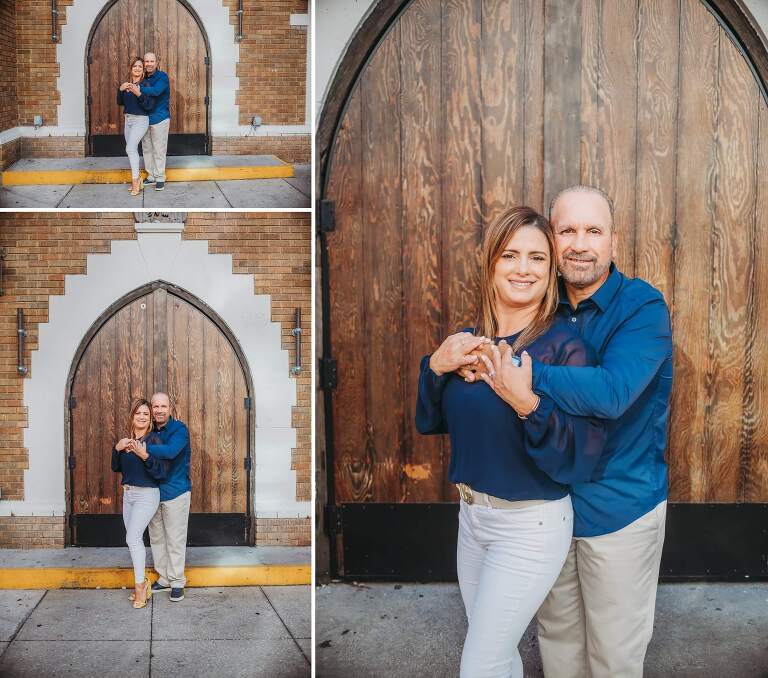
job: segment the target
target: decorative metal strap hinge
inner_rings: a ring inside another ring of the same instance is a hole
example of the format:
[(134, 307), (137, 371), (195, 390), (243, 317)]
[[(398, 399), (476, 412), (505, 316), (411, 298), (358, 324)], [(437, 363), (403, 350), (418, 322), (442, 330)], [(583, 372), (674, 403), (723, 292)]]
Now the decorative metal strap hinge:
[(319, 219), (319, 224), (318, 224), (320, 232), (331, 232), (335, 231), (335, 201), (327, 199), (319, 200), (319, 207), (318, 211)]
[(343, 533), (343, 522), (342, 507), (335, 505), (327, 505), (325, 508), (325, 520), (326, 530), (329, 535), (332, 536), (338, 535)]
[(335, 360), (329, 357), (322, 357), (320, 360), (320, 385), (322, 390), (327, 391), (334, 390), (337, 386), (337, 364)]

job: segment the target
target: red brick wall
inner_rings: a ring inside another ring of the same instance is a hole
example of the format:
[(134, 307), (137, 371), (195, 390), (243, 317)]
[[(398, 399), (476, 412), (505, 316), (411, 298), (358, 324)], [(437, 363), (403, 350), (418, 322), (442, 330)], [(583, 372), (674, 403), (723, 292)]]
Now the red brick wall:
[(311, 135), (286, 135), (282, 136), (214, 137), (212, 141), (212, 154), (217, 155), (274, 155), (286, 162), (293, 163), (311, 163)]
[[(244, 0), (244, 38), (240, 43), (240, 58), (237, 68), (240, 86), (237, 98), (241, 124), (249, 125), (254, 115), (261, 115), (264, 124), (305, 124), (307, 28), (290, 26), (290, 14), (306, 14), (308, 10), (308, 0)], [(237, 28), (237, 0), (224, 0), (224, 4), (230, 8), (230, 22)]]
[[(0, 490), (2, 499), (23, 500), (23, 472), (28, 466), (28, 456), (23, 444), (23, 430), (27, 423), (23, 397), (23, 380), (16, 371), (16, 308), (23, 308), (28, 332), (25, 345), (25, 364), (30, 365), (30, 352), (37, 348), (38, 324), (48, 320), (49, 295), (64, 294), (64, 275), (86, 273), (86, 254), (110, 252), (110, 241), (136, 238), (132, 213), (7, 213), (0, 215), (0, 248), (6, 248), (7, 254), (4, 264), (4, 293), (0, 298)], [(297, 472), (296, 499), (308, 502), (311, 496), (310, 381), (311, 360), (310, 257), (310, 215), (300, 213), (195, 213), (190, 214), (183, 238), (208, 240), (210, 252), (232, 254), (234, 272), (254, 274), (255, 293), (272, 295), (272, 319), (282, 326), (282, 345), (290, 354), (290, 365), (294, 364), (293, 312), (297, 306), (302, 308), (302, 362), (305, 368), (297, 380), (297, 405), (291, 415), (297, 434), (297, 444), (292, 453), (292, 466)], [(257, 543), (272, 544), (285, 543), (309, 545), (310, 541), (309, 519), (257, 522)], [(23, 525), (33, 524), (34, 520), (13, 518), (13, 536), (0, 536), (0, 544), (31, 547), (48, 545), (34, 540), (48, 538)], [(58, 527), (45, 526), (46, 533), (60, 529), (63, 544), (64, 519)], [(7, 521), (0, 523), (0, 533), (9, 533)]]
[[(42, 115), (45, 125), (58, 125), (57, 108), (60, 101), (60, 95), (56, 88), (56, 81), (59, 74), (59, 67), (56, 61), (56, 44), (51, 39), (51, 0), (16, 0), (17, 84), (18, 114), (19, 125), (32, 126), (34, 115)], [(58, 0), (59, 22), (60, 28), (66, 21), (66, 8), (72, 5), (74, 0)]]
[(16, 23), (14, 13), (14, 2), (0, 2), (0, 71), (4, 74), (0, 81), (0, 132), (18, 126), (18, 108), (16, 86)]

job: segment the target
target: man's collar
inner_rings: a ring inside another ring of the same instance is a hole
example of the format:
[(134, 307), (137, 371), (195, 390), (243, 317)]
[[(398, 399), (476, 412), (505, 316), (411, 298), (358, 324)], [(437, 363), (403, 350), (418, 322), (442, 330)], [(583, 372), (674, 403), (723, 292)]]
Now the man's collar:
[(155, 422), (154, 430), (157, 432), (161, 431), (167, 427), (173, 420), (173, 416), (169, 416), (169, 417), (165, 424), (161, 427), (157, 426)]
[[(604, 313), (607, 310), (619, 288), (621, 281), (621, 274), (616, 268), (615, 264), (611, 262), (608, 277), (604, 282), (588, 299), (592, 300)], [(559, 282), (559, 303), (570, 305), (564, 280), (560, 275)], [(587, 300), (585, 298), (582, 302)]]

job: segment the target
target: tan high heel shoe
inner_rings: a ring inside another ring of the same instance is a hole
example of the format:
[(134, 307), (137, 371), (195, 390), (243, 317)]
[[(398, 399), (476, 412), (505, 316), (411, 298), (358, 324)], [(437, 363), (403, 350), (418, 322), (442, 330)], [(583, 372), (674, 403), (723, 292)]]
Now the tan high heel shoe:
[(140, 609), (146, 606), (151, 598), (152, 594), (151, 585), (146, 577), (143, 583), (144, 589), (144, 600), (133, 599), (133, 609)]

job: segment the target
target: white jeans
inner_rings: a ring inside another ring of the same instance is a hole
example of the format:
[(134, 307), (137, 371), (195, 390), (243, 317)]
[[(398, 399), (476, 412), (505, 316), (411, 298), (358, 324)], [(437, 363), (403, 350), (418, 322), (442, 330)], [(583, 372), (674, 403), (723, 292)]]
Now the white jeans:
[(570, 496), (561, 499), (517, 509), (499, 509), (477, 504), (469, 505), (462, 501), (460, 506), (457, 563), (459, 583), (469, 623), (461, 660), (461, 678), (523, 678), (523, 668), (517, 645), (528, 625), (558, 576), (566, 557), (571, 540), (573, 527), (573, 515)]
[(157, 510), (160, 500), (159, 487), (143, 487), (124, 485), (123, 504), (123, 518), (126, 529), (126, 540), (130, 553), (134, 570), (135, 583), (140, 584), (144, 581), (145, 577), (146, 550), (143, 541), (143, 533)]
[(137, 180), (140, 175), (140, 158), (138, 150), (138, 146), (147, 132), (149, 125), (149, 117), (141, 115), (125, 114), (124, 134), (126, 141), (126, 152), (130, 163), (132, 176), (133, 180)]

